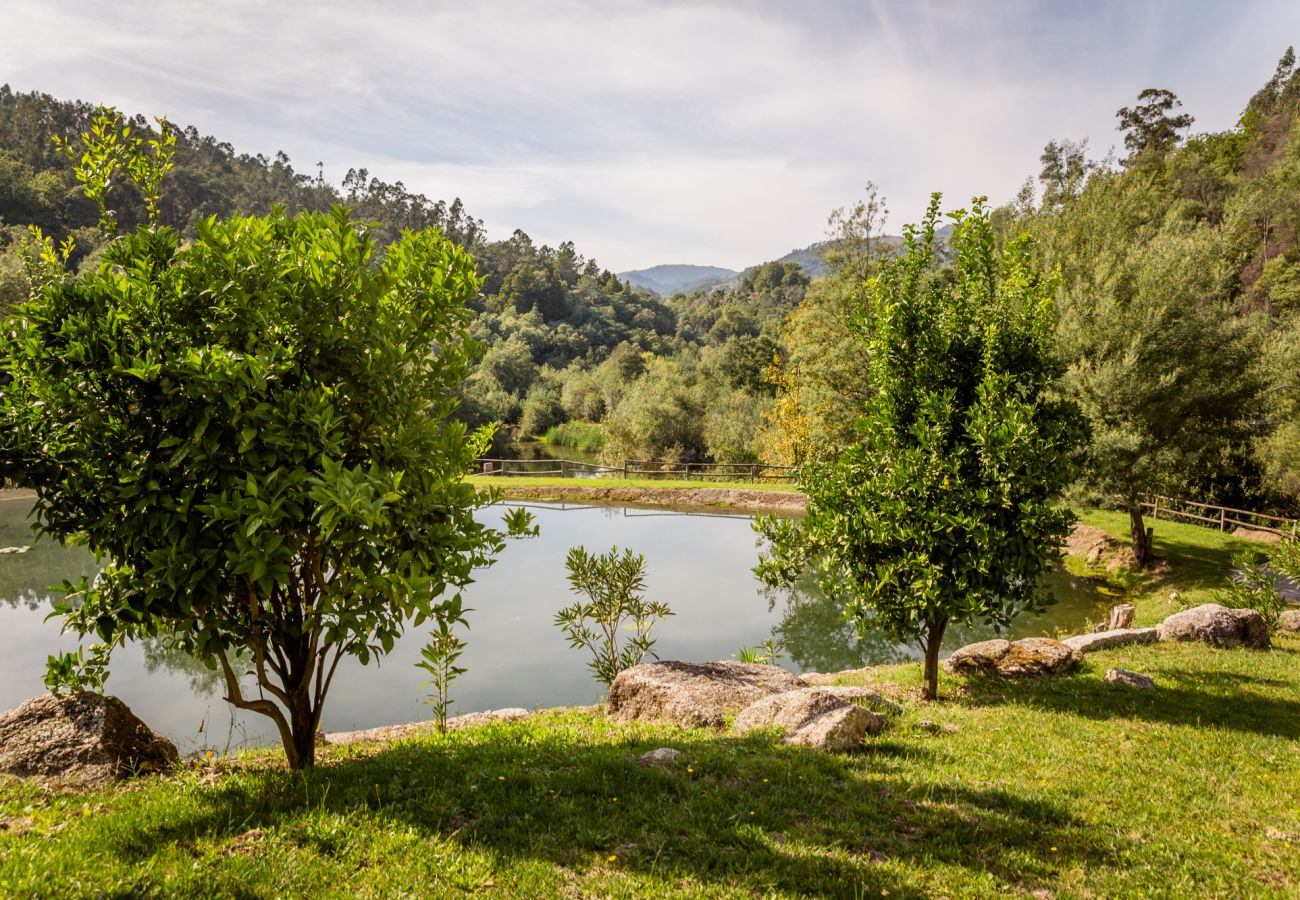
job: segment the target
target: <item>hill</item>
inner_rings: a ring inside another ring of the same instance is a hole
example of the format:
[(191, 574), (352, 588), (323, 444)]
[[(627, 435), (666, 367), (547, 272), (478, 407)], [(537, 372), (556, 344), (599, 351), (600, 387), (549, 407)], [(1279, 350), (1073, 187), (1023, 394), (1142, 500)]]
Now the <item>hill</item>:
[(630, 282), (636, 287), (651, 290), (663, 296), (709, 288), (721, 282), (737, 277), (740, 273), (733, 270), (719, 267), (678, 264), (663, 264), (644, 269), (617, 273), (619, 278)]

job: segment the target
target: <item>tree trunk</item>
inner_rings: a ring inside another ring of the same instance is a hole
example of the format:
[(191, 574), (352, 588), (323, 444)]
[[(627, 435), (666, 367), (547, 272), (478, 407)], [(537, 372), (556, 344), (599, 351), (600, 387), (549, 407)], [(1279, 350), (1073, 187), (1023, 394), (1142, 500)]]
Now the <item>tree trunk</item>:
[(316, 717), (313, 713), (309, 686), (303, 685), (292, 693), (288, 711), (292, 735), (292, 753), (287, 752), (290, 768), (294, 770), (304, 770), (314, 767), (317, 728)]
[(1144, 521), (1140, 501), (1132, 500), (1129, 504), (1129, 510), (1132, 544), (1132, 551), (1135, 564), (1139, 570), (1145, 570), (1152, 564), (1153, 529), (1146, 528)]
[(936, 700), (938, 696), (939, 653), (946, 626), (946, 619), (930, 622), (923, 640), (924, 660), (924, 675), (922, 691), (922, 700)]

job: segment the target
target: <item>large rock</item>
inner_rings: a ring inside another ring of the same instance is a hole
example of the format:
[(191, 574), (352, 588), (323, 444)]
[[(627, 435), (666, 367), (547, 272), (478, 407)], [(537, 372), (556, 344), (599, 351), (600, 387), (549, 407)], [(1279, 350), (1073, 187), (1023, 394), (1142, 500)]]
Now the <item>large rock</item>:
[(180, 759), (176, 747), (137, 718), (122, 701), (114, 697), (84, 692), (70, 695), (45, 695), (28, 700), (18, 707), (0, 715), (0, 772), (25, 777), (42, 777), (88, 785), (100, 784), (144, 772), (166, 770)]
[(1288, 610), (1281, 613), (1279, 617), (1278, 630), (1284, 632), (1300, 632), (1300, 610)]
[(762, 697), (806, 687), (800, 679), (780, 667), (723, 660), (701, 663), (662, 661), (638, 665), (621, 672), (610, 686), (606, 707), (608, 715), (615, 720), (664, 722), (688, 726), (721, 726), (729, 713), (743, 709)]
[(1077, 635), (1064, 639), (1062, 643), (1081, 653), (1085, 653), (1136, 643), (1154, 643), (1157, 639), (1157, 628), (1121, 628), (1105, 631)]
[(1263, 649), (1271, 646), (1267, 625), (1262, 615), (1255, 610), (1227, 608), (1217, 604), (1205, 604), (1173, 615), (1159, 625), (1157, 629), (1159, 641), (1197, 641), (1221, 648), (1243, 647)]
[(1111, 608), (1107, 630), (1119, 630), (1132, 628), (1136, 612), (1136, 608), (1131, 604), (1119, 604)]
[(1082, 657), (1080, 652), (1062, 642), (1047, 638), (1026, 638), (1014, 642), (998, 639), (972, 644), (955, 651), (943, 664), (946, 670), (955, 674), (978, 672), (1013, 677), (1054, 675), (1068, 673), (1077, 667)]
[(885, 716), (857, 705), (827, 688), (806, 687), (761, 699), (741, 711), (733, 721), (733, 729), (740, 734), (763, 728), (778, 728), (785, 732), (784, 743), (830, 750), (846, 750), (859, 746), (867, 734), (878, 734), (885, 726)]

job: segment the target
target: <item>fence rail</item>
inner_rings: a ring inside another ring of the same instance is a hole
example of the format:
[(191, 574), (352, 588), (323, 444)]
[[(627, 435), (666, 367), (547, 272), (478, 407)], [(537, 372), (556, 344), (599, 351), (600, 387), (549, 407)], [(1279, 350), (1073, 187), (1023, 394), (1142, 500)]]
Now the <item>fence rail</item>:
[(1192, 521), (1216, 527), (1221, 531), (1227, 532), (1230, 526), (1239, 527), (1295, 538), (1300, 532), (1300, 520), (1234, 508), (1163, 496), (1153, 496), (1141, 503), (1144, 513), (1149, 511), (1152, 518), (1159, 519)]
[(621, 467), (561, 459), (540, 459), (532, 460), (479, 458), (482, 474), (496, 476), (532, 476), (595, 477), (614, 475), (626, 478), (641, 478), (688, 479), (750, 482), (788, 480), (794, 467), (756, 463), (673, 463), (644, 460), (625, 460)]

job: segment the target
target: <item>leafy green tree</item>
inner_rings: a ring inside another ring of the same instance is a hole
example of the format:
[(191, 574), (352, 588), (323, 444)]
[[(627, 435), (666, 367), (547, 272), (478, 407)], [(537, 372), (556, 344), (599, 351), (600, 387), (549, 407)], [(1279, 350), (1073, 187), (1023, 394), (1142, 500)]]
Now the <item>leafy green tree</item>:
[[(170, 227), (144, 226), (110, 243), (100, 266), (80, 279), (60, 274), (52, 247), (44, 244), (33, 296), (12, 318), (0, 346), (13, 379), (1, 402), (4, 474), (36, 488), (40, 531), (61, 541), (82, 540), (106, 565), (102, 575), (74, 586), (63, 608), (68, 626), (110, 644), (158, 636), (222, 670), (230, 703), (273, 720), (293, 769), (311, 767), (324, 701), (342, 657), (366, 661), (390, 650), (408, 621), (446, 618), (457, 601), (440, 599), (470, 582), (474, 568), (490, 563), (505, 535), (473, 517), (490, 499), (463, 481), (491, 432), (473, 433), (452, 419), (456, 392), (478, 350), (468, 334), (467, 300), (479, 288), (471, 257), (433, 230), (405, 234), (379, 258), (371, 232), (340, 208), (330, 213), (207, 220), (189, 245)], [(236, 667), (241, 652), (251, 661), (257, 694), (246, 694)], [(527, 517), (511, 516), (508, 527), (521, 531)]]
[(1194, 121), (1193, 117), (1186, 113), (1172, 114), (1173, 110), (1182, 106), (1181, 101), (1170, 91), (1164, 89), (1146, 88), (1138, 94), (1138, 104), (1132, 107), (1123, 107), (1115, 113), (1120, 122), (1116, 129), (1125, 132), (1124, 143), (1130, 154), (1125, 162), (1132, 164), (1145, 155), (1151, 157), (1161, 157), (1176, 145), (1180, 134), (1190, 128)]
[(867, 284), (864, 315), (873, 392), (858, 424), (859, 442), (828, 459), (796, 470), (796, 481), (809, 498), (804, 520), (763, 518), (755, 525), (770, 545), (756, 572), (771, 586), (790, 582), (809, 566), (815, 567), (827, 596), (841, 597), (849, 615), (886, 629), (894, 638), (917, 642), (925, 654), (924, 697), (937, 697), (938, 655), (948, 625), (981, 619), (1005, 626), (1018, 613), (1042, 605), (1041, 578), (1073, 518), (1057, 499), (1070, 477), (1069, 455), (1082, 437), (1078, 410), (1057, 392), (1063, 368), (1053, 345), (1052, 280), (1040, 278), (1032, 264), (1029, 239), (1017, 239), (1001, 254), (981, 199), (970, 213), (952, 213), (954, 268), (940, 270), (936, 237), (939, 196), (935, 195), (921, 229), (906, 228), (904, 254), (882, 264), (879, 275)]

